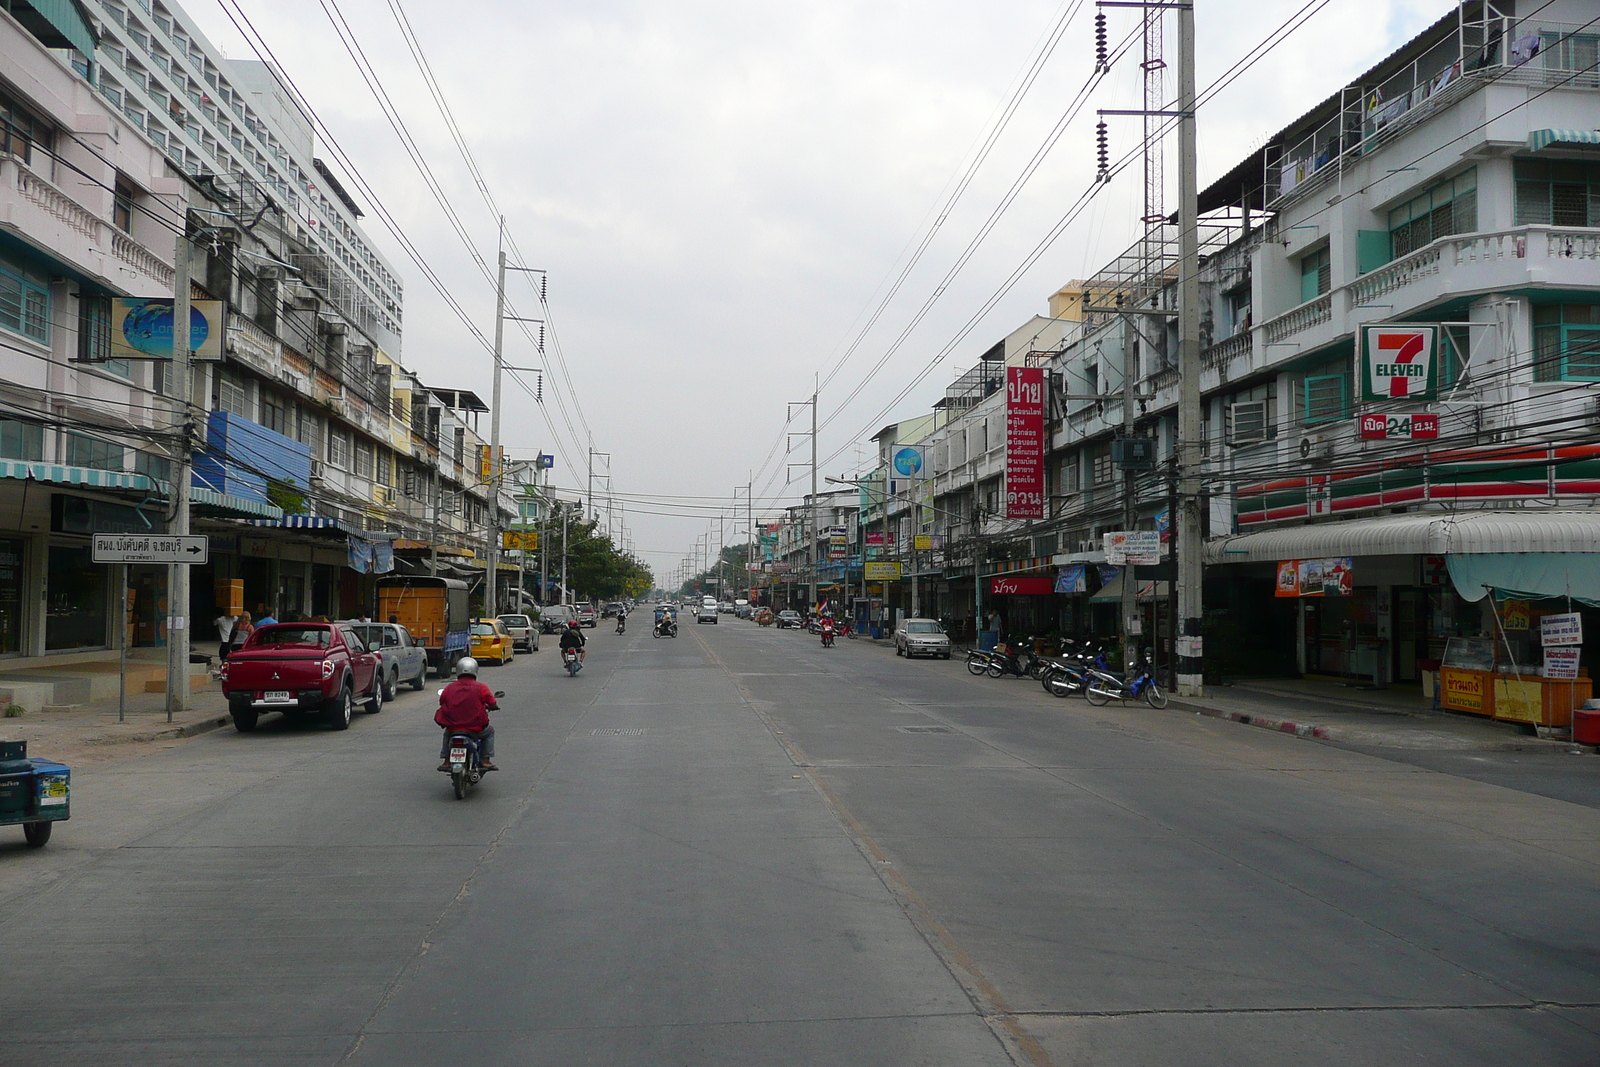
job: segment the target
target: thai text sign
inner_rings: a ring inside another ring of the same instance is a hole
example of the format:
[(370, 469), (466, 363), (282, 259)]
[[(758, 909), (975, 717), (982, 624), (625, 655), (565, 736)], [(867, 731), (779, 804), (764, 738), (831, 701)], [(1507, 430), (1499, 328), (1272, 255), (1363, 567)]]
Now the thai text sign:
[(535, 531), (502, 531), (502, 548), (511, 550), (536, 551), (539, 546), (539, 534)]
[(1439, 434), (1439, 420), (1437, 414), (1419, 414), (1396, 415), (1370, 414), (1361, 416), (1358, 421), (1360, 438), (1367, 439), (1411, 438), (1416, 439), (1436, 439)]
[(1484, 708), (1486, 674), (1474, 671), (1468, 671), (1446, 667), (1441, 671), (1442, 701), (1443, 706), (1457, 710), (1482, 712)]
[(1572, 645), (1581, 645), (1583, 640), (1581, 617), (1578, 613), (1549, 614), (1540, 618), (1541, 644), (1546, 647)]
[(865, 562), (864, 567), (864, 579), (868, 581), (892, 581), (899, 580), (901, 576), (901, 566), (899, 562)]
[(992, 595), (1048, 595), (1054, 593), (1054, 582), (1050, 577), (1028, 576), (1020, 577), (998, 576), (992, 579), (991, 590)]
[(1005, 512), (1007, 518), (1018, 519), (1044, 518), (1044, 370), (1038, 367), (1008, 367), (1006, 374), (1006, 479)]
[(829, 527), (828, 552), (828, 559), (833, 560), (845, 559), (848, 554), (848, 528), (840, 526)]
[(1362, 394), (1364, 400), (1372, 401), (1396, 399), (1423, 401), (1436, 399), (1436, 359), (1438, 327), (1431, 325), (1369, 325), (1362, 327), (1361, 366)]
[(1107, 562), (1116, 565), (1130, 563), (1136, 565), (1154, 565), (1160, 563), (1161, 541), (1159, 531), (1115, 531), (1104, 534), (1104, 549)]
[(1544, 653), (1544, 667), (1543, 676), (1547, 678), (1568, 679), (1577, 679), (1581, 649), (1578, 645), (1559, 647), (1547, 648)]

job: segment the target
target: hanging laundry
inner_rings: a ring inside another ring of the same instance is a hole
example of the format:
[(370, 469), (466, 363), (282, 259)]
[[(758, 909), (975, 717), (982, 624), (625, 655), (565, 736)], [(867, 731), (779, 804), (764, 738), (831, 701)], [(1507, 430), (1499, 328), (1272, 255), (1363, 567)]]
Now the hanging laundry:
[(1542, 45), (1542, 38), (1536, 34), (1529, 34), (1517, 38), (1513, 43), (1510, 50), (1510, 66), (1519, 66), (1528, 62), (1539, 53)]

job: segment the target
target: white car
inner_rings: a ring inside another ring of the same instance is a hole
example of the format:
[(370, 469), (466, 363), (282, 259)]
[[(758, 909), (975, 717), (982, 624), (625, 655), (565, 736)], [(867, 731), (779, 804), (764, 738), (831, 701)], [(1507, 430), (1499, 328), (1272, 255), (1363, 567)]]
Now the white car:
[(950, 641), (942, 626), (936, 620), (911, 618), (904, 620), (895, 631), (893, 639), (897, 656), (929, 656), (947, 659), (951, 657)]

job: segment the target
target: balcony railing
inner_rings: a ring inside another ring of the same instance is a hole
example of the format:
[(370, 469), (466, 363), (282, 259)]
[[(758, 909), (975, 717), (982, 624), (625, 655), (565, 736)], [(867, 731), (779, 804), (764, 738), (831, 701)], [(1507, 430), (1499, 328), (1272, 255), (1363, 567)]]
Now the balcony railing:
[(1230, 337), (1207, 348), (1202, 355), (1203, 366), (1209, 368), (1222, 366), (1238, 356), (1247, 353), (1251, 350), (1251, 329), (1245, 328)]
[(1261, 325), (1266, 343), (1273, 344), (1283, 341), (1293, 335), (1330, 321), (1332, 316), (1332, 292), (1325, 294)]

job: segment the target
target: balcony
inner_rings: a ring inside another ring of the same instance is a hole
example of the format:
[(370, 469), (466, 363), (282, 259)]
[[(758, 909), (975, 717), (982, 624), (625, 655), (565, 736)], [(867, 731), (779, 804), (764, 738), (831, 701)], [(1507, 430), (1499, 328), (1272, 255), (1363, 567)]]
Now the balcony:
[[(0, 209), (6, 217), (7, 228), (85, 275), (110, 279), (117, 289), (133, 293), (170, 292), (174, 271), (167, 263), (59, 188), (10, 157), (0, 157)], [(121, 267), (106, 262), (114, 259)]]

